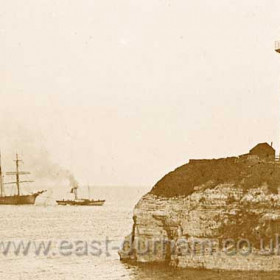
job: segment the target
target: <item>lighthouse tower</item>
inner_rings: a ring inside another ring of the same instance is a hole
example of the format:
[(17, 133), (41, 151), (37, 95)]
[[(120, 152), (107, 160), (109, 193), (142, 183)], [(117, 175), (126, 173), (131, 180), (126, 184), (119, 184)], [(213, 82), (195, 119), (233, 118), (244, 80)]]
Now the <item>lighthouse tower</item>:
[(276, 41), (275, 44), (275, 51), (279, 53), (280, 53), (280, 41)]
[[(279, 53), (280, 53), (280, 41), (275, 41), (275, 51)], [(279, 155), (278, 159), (280, 162), (280, 152)]]

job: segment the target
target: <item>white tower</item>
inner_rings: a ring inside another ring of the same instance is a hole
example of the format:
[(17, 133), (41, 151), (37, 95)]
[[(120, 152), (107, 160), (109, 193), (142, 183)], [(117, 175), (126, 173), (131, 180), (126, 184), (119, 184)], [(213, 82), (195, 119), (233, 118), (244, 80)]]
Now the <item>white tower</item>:
[(275, 51), (279, 53), (280, 53), (280, 41), (276, 41), (275, 44)]

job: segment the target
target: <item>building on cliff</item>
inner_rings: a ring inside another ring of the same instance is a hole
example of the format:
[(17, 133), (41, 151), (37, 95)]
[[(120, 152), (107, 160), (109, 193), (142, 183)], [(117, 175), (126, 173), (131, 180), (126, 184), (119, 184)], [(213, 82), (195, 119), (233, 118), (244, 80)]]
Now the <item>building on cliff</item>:
[(258, 144), (253, 148), (250, 150), (249, 155), (257, 156), (261, 159), (271, 161), (271, 160), (275, 160), (275, 150), (272, 146), (267, 143), (261, 143), (259, 144)]
[(276, 153), (274, 148), (270, 145), (267, 143), (259, 143), (249, 151), (249, 153), (241, 155), (238, 157), (241, 159), (249, 160), (258, 162), (259, 161), (269, 161), (267, 162), (275, 161), (276, 157)]

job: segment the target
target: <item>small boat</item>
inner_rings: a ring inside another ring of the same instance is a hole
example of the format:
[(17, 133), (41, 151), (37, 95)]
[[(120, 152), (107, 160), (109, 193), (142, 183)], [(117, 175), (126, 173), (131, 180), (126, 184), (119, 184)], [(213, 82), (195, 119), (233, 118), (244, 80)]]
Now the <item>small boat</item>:
[(78, 198), (78, 189), (79, 187), (76, 183), (71, 189), (70, 193), (73, 193), (75, 197), (74, 200), (58, 200), (56, 201), (58, 205), (67, 206), (67, 205), (74, 206), (103, 206), (105, 202), (105, 200), (98, 200), (88, 199)]
[[(7, 172), (6, 175), (12, 175), (16, 177), (16, 178), (15, 182), (12, 182), (4, 183), (2, 171), (1, 158), (1, 153), (0, 156), (0, 205), (25, 205), (29, 204), (33, 205), (35, 202), (37, 197), (41, 194), (45, 192), (46, 191), (39, 191), (35, 193), (31, 194), (21, 194), (20, 185), (21, 183), (34, 182), (32, 181), (20, 181), (20, 175), (25, 175), (30, 174), (30, 172), (20, 171), (19, 170), (19, 164), (21, 161), (18, 156), (18, 154), (16, 154), (16, 171), (12, 172)], [(9, 185), (11, 184), (15, 184), (17, 188), (17, 193), (14, 195), (5, 195), (4, 185)]]

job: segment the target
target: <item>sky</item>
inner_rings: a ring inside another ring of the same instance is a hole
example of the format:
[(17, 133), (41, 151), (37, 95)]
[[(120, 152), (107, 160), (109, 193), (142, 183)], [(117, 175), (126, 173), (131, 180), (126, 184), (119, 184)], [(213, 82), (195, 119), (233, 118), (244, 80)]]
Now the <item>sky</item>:
[(164, 175), (193, 158), (217, 158), (243, 154), (260, 142), (272, 142), (278, 153), (280, 146), (280, 55), (274, 51), (274, 42), (280, 38), (280, 2), (275, 0), (248, 0), (244, 1), (224, 0), (209, 1), (205, 0), (117, 0), (58, 0), (0, 0), (0, 145), (4, 170), (14, 168), (12, 159), (17, 151), (24, 160), (25, 167), (34, 171), (37, 181), (45, 182), (68, 172), (72, 173), (81, 184), (110, 185), (152, 186)]

